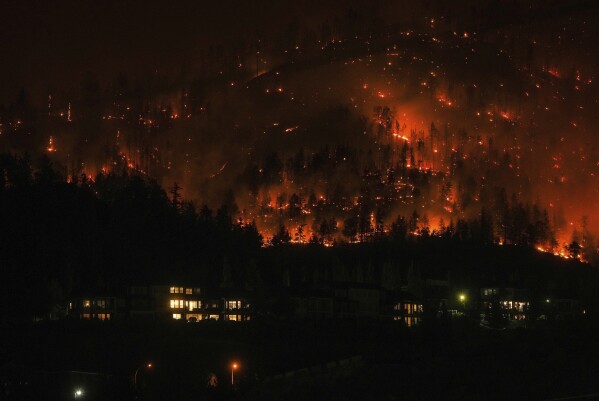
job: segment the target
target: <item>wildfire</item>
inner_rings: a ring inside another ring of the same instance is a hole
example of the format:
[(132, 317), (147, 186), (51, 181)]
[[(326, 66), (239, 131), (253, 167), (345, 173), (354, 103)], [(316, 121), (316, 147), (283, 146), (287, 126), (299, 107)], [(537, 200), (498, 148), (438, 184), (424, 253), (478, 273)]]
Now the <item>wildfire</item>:
[(56, 148), (54, 143), (54, 139), (53, 136), (50, 136), (49, 139), (49, 143), (47, 148), (46, 149), (47, 151), (51, 153), (56, 152), (57, 149)]

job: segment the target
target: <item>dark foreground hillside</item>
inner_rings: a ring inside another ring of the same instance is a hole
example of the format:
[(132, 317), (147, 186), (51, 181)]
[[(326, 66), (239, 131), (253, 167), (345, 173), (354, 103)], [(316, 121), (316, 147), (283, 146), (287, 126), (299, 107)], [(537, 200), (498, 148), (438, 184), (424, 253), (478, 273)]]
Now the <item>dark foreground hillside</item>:
[[(3, 328), (0, 350), (0, 395), (7, 400), (60, 399), (237, 400), (507, 400), (545, 399), (599, 393), (598, 374), (599, 343), (595, 336), (597, 327), (587, 322), (541, 324), (526, 330), (486, 330), (468, 320), (462, 319), (411, 329), (388, 323), (372, 322), (254, 322), (242, 325), (202, 324), (141, 324), (61, 321), (17, 328)], [(235, 361), (240, 365), (235, 374), (235, 385), (231, 387), (230, 364)], [(150, 362), (152, 367), (138, 370), (136, 389), (131, 385), (136, 368)], [(213, 387), (208, 385), (213, 374), (217, 377)]]

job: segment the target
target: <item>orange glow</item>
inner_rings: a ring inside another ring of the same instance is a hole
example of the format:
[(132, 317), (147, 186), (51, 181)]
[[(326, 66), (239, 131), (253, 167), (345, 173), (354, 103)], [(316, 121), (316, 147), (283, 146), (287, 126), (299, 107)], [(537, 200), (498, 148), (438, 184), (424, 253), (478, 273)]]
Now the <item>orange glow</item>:
[(49, 139), (49, 144), (47, 148), (47, 151), (50, 152), (55, 152), (56, 150), (56, 148), (54, 144), (54, 140), (52, 136), (50, 136)]

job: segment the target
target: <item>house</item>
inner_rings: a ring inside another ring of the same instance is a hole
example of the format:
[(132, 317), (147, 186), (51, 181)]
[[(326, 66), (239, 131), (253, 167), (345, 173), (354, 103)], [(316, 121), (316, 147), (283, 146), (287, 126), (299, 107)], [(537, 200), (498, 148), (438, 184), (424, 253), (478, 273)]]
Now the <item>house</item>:
[(419, 298), (412, 294), (402, 291), (389, 294), (386, 310), (388, 317), (395, 321), (402, 321), (406, 326), (411, 327), (415, 326), (421, 323), (423, 314), (423, 302)]
[(204, 294), (200, 287), (182, 286), (153, 286), (152, 289), (156, 303), (156, 310), (158, 317), (169, 318), (176, 320), (182, 320), (190, 322), (198, 322), (204, 320), (234, 321), (238, 322), (250, 320), (252, 311), (250, 303), (245, 295), (235, 291), (229, 290), (220, 290), (212, 293)]
[(293, 295), (292, 300), (295, 305), (295, 316), (300, 318), (323, 319), (332, 318), (337, 315), (344, 317), (353, 314), (353, 306), (347, 303), (339, 303), (335, 304), (333, 292), (331, 289), (304, 289)]
[(85, 320), (111, 320), (116, 318), (118, 314), (122, 314), (124, 311), (124, 304), (118, 300), (116, 296), (88, 296), (73, 299), (69, 304), (68, 312), (69, 316)]
[(382, 289), (378, 286), (362, 283), (337, 282), (317, 288), (304, 288), (296, 292), (292, 299), (295, 305), (295, 316), (300, 317), (316, 319), (339, 318), (379, 318), (382, 293)]
[(136, 320), (154, 320), (156, 316), (154, 305), (154, 301), (152, 297), (151, 288), (148, 286), (136, 285), (138, 286), (132, 286), (128, 288), (126, 293), (127, 311), (127, 317)]
[(222, 319), (226, 321), (247, 321), (251, 319), (252, 310), (250, 302), (248, 301), (246, 297), (232, 296), (235, 294), (230, 294), (222, 298), (223, 306)]
[(335, 317), (375, 318), (380, 318), (381, 293), (382, 293), (380, 286), (363, 283), (335, 283), (331, 286), (333, 290)]
[(202, 294), (201, 288), (194, 286), (172, 285), (168, 286), (162, 285), (156, 285), (151, 287), (152, 294), (155, 301), (155, 310), (159, 319), (169, 319), (189, 321), (193, 322), (202, 320), (203, 316), (203, 312), (204, 300), (201, 298)]
[[(491, 317), (496, 318), (500, 318), (508, 322), (526, 321), (530, 319), (530, 291), (526, 289), (507, 287), (488, 286), (480, 289), (481, 309), (481, 314), (484, 320), (488, 321)], [(498, 313), (501, 316), (491, 316)]]
[(250, 319), (251, 310), (249, 302), (246, 297), (235, 296), (235, 294), (222, 294), (206, 297), (201, 287), (178, 284), (176, 285), (141, 285), (129, 287), (122, 298), (111, 296), (94, 297), (88, 296), (75, 299), (70, 303), (70, 315), (82, 319), (90, 319), (109, 320), (114, 318), (117, 313), (122, 317), (126, 317), (137, 320), (141, 319), (158, 320), (180, 320), (192, 322), (207, 320), (245, 321)]
[(197, 320), (214, 320), (240, 322), (250, 320), (253, 313), (253, 310), (247, 294), (243, 291), (232, 289), (221, 289), (214, 291), (209, 291), (204, 299), (201, 311), (202, 317)]
[(211, 293), (205, 294), (200, 287), (194, 286), (173, 285), (169, 286), (152, 286), (151, 290), (155, 304), (154, 309), (159, 319), (166, 319), (183, 320), (189, 322), (198, 322), (204, 320), (243, 321), (250, 320), (251, 311), (250, 304), (246, 297), (232, 291), (221, 290)]
[(437, 265), (427, 265), (423, 266), (411, 265), (407, 275), (407, 282), (401, 288), (402, 292), (411, 294), (419, 300), (422, 301), (423, 307), (427, 312), (437, 317), (447, 316), (449, 312), (450, 286), (448, 276), (443, 266)]

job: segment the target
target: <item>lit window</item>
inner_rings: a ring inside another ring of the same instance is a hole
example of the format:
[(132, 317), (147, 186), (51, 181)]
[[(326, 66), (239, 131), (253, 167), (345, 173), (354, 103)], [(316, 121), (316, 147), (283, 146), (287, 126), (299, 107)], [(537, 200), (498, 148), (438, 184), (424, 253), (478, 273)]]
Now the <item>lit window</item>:
[(86, 308), (90, 308), (91, 306), (91, 301), (89, 300), (84, 300), (83, 302), (83, 306)]
[(102, 309), (106, 308), (106, 301), (104, 300), (97, 300), (96, 303), (97, 307)]
[(198, 308), (198, 301), (189, 301), (189, 311), (192, 311)]
[(181, 314), (176, 313), (172, 315), (173, 317), (173, 319), (178, 320), (182, 319), (181, 318)]
[(90, 315), (89, 313), (85, 313), (81, 315), (82, 319), (90, 319)]
[(228, 320), (232, 321), (236, 321), (238, 320), (238, 316), (236, 315), (228, 315)]
[(185, 288), (185, 294), (189, 294), (188, 295), (192, 294), (192, 290), (191, 288), (187, 288), (186, 290)]
[(170, 287), (170, 293), (172, 294), (176, 293), (177, 288), (175, 287)]
[(178, 300), (174, 299), (176, 300), (170, 300), (170, 308), (178, 309), (180, 308), (184, 308), (184, 300)]

